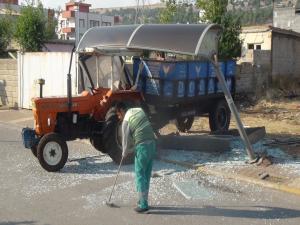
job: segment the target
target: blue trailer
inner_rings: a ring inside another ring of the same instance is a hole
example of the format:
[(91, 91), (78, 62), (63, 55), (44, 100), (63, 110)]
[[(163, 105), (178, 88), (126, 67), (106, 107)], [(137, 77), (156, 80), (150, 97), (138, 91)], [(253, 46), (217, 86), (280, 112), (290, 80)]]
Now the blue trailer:
[[(146, 100), (147, 104), (152, 110), (148, 110), (154, 123), (159, 128), (163, 126), (171, 120), (175, 120), (177, 128), (182, 132), (186, 132), (191, 128), (195, 116), (209, 116), (211, 131), (224, 131), (228, 129), (230, 122), (230, 111), (228, 107), (213, 65), (207, 61), (190, 61), (178, 60), (166, 61), (149, 59), (133, 58), (133, 75), (135, 79), (139, 79), (137, 87), (140, 92), (142, 92)], [(230, 61), (220, 62), (219, 66), (225, 79), (227, 87), (233, 97), (235, 93), (235, 81), (236, 61), (228, 60)], [(139, 73), (139, 67), (142, 67), (141, 71)]]

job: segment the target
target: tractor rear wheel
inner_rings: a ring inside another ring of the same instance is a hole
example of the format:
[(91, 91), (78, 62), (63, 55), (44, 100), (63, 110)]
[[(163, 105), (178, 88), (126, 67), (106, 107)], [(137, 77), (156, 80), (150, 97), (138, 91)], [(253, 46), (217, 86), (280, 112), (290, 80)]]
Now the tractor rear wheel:
[(210, 130), (213, 132), (219, 131), (220, 132), (227, 131), (229, 127), (230, 123), (231, 115), (230, 110), (225, 100), (219, 100), (214, 106), (210, 112), (209, 115), (209, 120)]
[(97, 135), (90, 137), (90, 139), (89, 139), (92, 146), (97, 150), (103, 153), (108, 153), (105, 150), (105, 149), (102, 138), (99, 136), (95, 136)]
[[(122, 122), (118, 119), (115, 108), (113, 106), (107, 113), (105, 119), (106, 124), (103, 130), (102, 140), (103, 140), (105, 152), (111, 157), (114, 162), (118, 164), (121, 162), (122, 156)], [(134, 159), (134, 154), (130, 154), (123, 160), (123, 164), (128, 164), (133, 163)]]
[(39, 142), (38, 146), (37, 147), (37, 157), (42, 167), (49, 172), (54, 172), (58, 171), (63, 168), (68, 158), (68, 148), (66, 142), (59, 134), (55, 133), (51, 133), (44, 135)]

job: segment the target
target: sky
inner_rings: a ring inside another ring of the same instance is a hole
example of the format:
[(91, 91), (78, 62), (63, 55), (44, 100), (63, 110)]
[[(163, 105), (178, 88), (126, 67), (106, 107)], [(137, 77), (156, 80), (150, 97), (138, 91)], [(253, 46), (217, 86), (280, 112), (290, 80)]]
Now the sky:
[[(121, 7), (135, 5), (137, 4), (137, 0), (85, 0), (85, 3), (92, 4), (92, 8), (100, 8), (117, 7)], [(45, 8), (52, 8), (57, 9), (59, 5), (62, 8), (64, 8), (65, 3), (69, 1), (67, 0), (41, 0)], [(159, 0), (145, 0), (145, 4), (152, 3), (156, 3), (161, 1)], [(25, 0), (20, 0), (21, 3), (25, 2)], [(142, 2), (142, 0), (139, 1)]]

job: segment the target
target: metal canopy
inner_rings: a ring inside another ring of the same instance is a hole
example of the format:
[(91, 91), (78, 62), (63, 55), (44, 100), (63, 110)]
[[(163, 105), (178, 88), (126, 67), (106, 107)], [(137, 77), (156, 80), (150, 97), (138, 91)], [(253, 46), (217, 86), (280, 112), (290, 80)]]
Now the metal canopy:
[(295, 11), (296, 13), (300, 13), (300, 0), (298, 0), (296, 3), (295, 7)]
[(123, 26), (101, 27), (95, 27), (88, 30), (84, 35), (78, 45), (77, 52), (85, 52), (91, 48), (95, 48), (99, 50), (107, 51), (126, 50), (130, 51), (135, 50), (151, 50), (183, 54), (191, 55), (195, 56), (200, 55), (210, 57), (217, 52), (218, 42), (219, 36), (222, 30), (220, 26), (213, 24), (170, 24), (166, 25), (150, 24), (144, 25), (133, 25)]

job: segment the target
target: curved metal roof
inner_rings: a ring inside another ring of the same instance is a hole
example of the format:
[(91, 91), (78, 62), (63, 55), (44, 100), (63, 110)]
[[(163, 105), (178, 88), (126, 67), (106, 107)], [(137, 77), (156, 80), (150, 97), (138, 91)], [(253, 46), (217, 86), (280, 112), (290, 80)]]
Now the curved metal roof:
[(151, 50), (192, 55), (199, 55), (210, 56), (213, 54), (217, 53), (217, 49), (219, 36), (222, 29), (219, 25), (212, 24), (147, 24), (145, 25), (132, 25), (122, 26), (100, 27), (95, 27), (88, 30), (84, 35), (78, 45), (77, 50), (79, 52), (85, 52), (87, 48), (96, 48), (99, 50), (106, 50), (106, 51), (122, 49), (123, 50)]
[(300, 0), (297, 0), (295, 7), (295, 11), (296, 13), (300, 13)]

